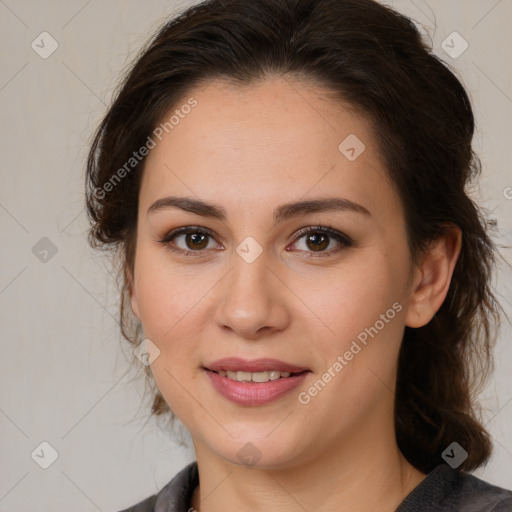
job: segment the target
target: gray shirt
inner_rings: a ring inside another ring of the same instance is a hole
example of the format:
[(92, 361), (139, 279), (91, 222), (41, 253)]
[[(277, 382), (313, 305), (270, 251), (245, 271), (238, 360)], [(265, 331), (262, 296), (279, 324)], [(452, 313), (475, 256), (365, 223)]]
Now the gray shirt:
[[(404, 499), (395, 512), (512, 512), (512, 491), (493, 485), (470, 474), (456, 470), (445, 464), (440, 464), (427, 475)], [(193, 493), (199, 482), (197, 462), (193, 462), (182, 470), (158, 493), (147, 498), (136, 505), (121, 512), (194, 512), (190, 504)]]

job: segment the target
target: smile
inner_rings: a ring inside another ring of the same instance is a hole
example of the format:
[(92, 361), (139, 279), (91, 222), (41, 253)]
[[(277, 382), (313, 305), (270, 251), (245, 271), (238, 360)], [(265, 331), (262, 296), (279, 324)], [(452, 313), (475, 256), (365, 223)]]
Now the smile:
[(282, 372), (276, 370), (270, 371), (253, 372), (241, 371), (219, 370), (217, 374), (223, 377), (227, 377), (228, 379), (240, 382), (249, 382), (264, 383), (269, 381), (273, 381), (277, 380), (281, 378), (288, 378), (292, 373), (288, 371)]

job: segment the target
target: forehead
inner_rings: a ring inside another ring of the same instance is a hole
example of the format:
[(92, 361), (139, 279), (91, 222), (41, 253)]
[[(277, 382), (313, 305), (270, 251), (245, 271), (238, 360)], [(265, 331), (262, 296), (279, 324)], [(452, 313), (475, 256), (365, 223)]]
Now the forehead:
[[(309, 194), (317, 196), (336, 193), (362, 202), (364, 194), (369, 209), (376, 198), (370, 192), (380, 190), (380, 194), (393, 193), (368, 120), (348, 105), (334, 99), (333, 94), (315, 84), (286, 78), (277, 78), (249, 86), (237, 86), (225, 80), (214, 80), (193, 89), (178, 102), (163, 119), (164, 123), (174, 115), (172, 126), (168, 125), (147, 158), (141, 192), (141, 202), (154, 198), (165, 191), (200, 196), (204, 198), (219, 198), (227, 203), (237, 199), (251, 202), (292, 200)], [(191, 109), (184, 105), (194, 105)]]

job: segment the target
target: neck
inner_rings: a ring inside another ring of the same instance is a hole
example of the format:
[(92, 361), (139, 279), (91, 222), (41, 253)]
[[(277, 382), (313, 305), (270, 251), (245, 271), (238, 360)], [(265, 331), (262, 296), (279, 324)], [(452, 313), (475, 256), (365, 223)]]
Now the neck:
[(261, 468), (240, 466), (213, 455), (202, 445), (195, 443), (199, 472), (200, 486), (195, 491), (191, 505), (197, 512), (219, 512), (227, 510), (249, 510), (257, 512), (303, 512), (308, 509), (323, 512), (335, 510), (342, 512), (372, 512), (376, 510), (383, 512), (393, 512), (403, 500), (421, 481), (426, 475), (410, 465), (399, 450), (394, 437), (392, 442), (383, 430), (379, 435), (374, 431), (374, 437), (369, 437), (368, 432), (360, 431), (354, 435), (347, 435), (348, 441), (337, 447), (330, 446), (320, 457), (317, 452), (314, 458), (303, 458), (299, 464)]

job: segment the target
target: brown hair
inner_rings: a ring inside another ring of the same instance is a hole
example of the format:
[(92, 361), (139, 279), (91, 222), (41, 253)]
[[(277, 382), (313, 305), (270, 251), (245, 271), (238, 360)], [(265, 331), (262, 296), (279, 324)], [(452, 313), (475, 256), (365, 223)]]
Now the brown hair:
[[(112, 104), (97, 131), (87, 161), (87, 209), (91, 224), (89, 237), (92, 247), (115, 248), (121, 279), (121, 328), (123, 336), (135, 345), (141, 341), (141, 328), (135, 324), (129, 304), (129, 271), (133, 270), (139, 187), (145, 159), (125, 169), (135, 150), (143, 146), (159, 121), (195, 86), (213, 78), (226, 78), (242, 86), (273, 76), (305, 77), (321, 84), (373, 120), (381, 153), (404, 206), (411, 255), (414, 262), (450, 223), (462, 229), (462, 247), (446, 300), (430, 323), (418, 329), (406, 328), (400, 352), (395, 401), (395, 425), (398, 446), (411, 464), (426, 474), (442, 461), (441, 452), (455, 440), (469, 453), (459, 469), (470, 471), (487, 462), (492, 447), (488, 433), (477, 417), (475, 399), (493, 368), (492, 350), (499, 322), (499, 307), (490, 288), (495, 259), (495, 250), (483, 215), (464, 190), (480, 173), (480, 164), (471, 147), (475, 121), (467, 93), (452, 71), (427, 48), (414, 24), (408, 18), (372, 0), (208, 0), (190, 8), (166, 23), (146, 46), (124, 78)], [(158, 391), (154, 391), (152, 414), (172, 413)], [(113, 178), (123, 166), (126, 172), (113, 183)]]

